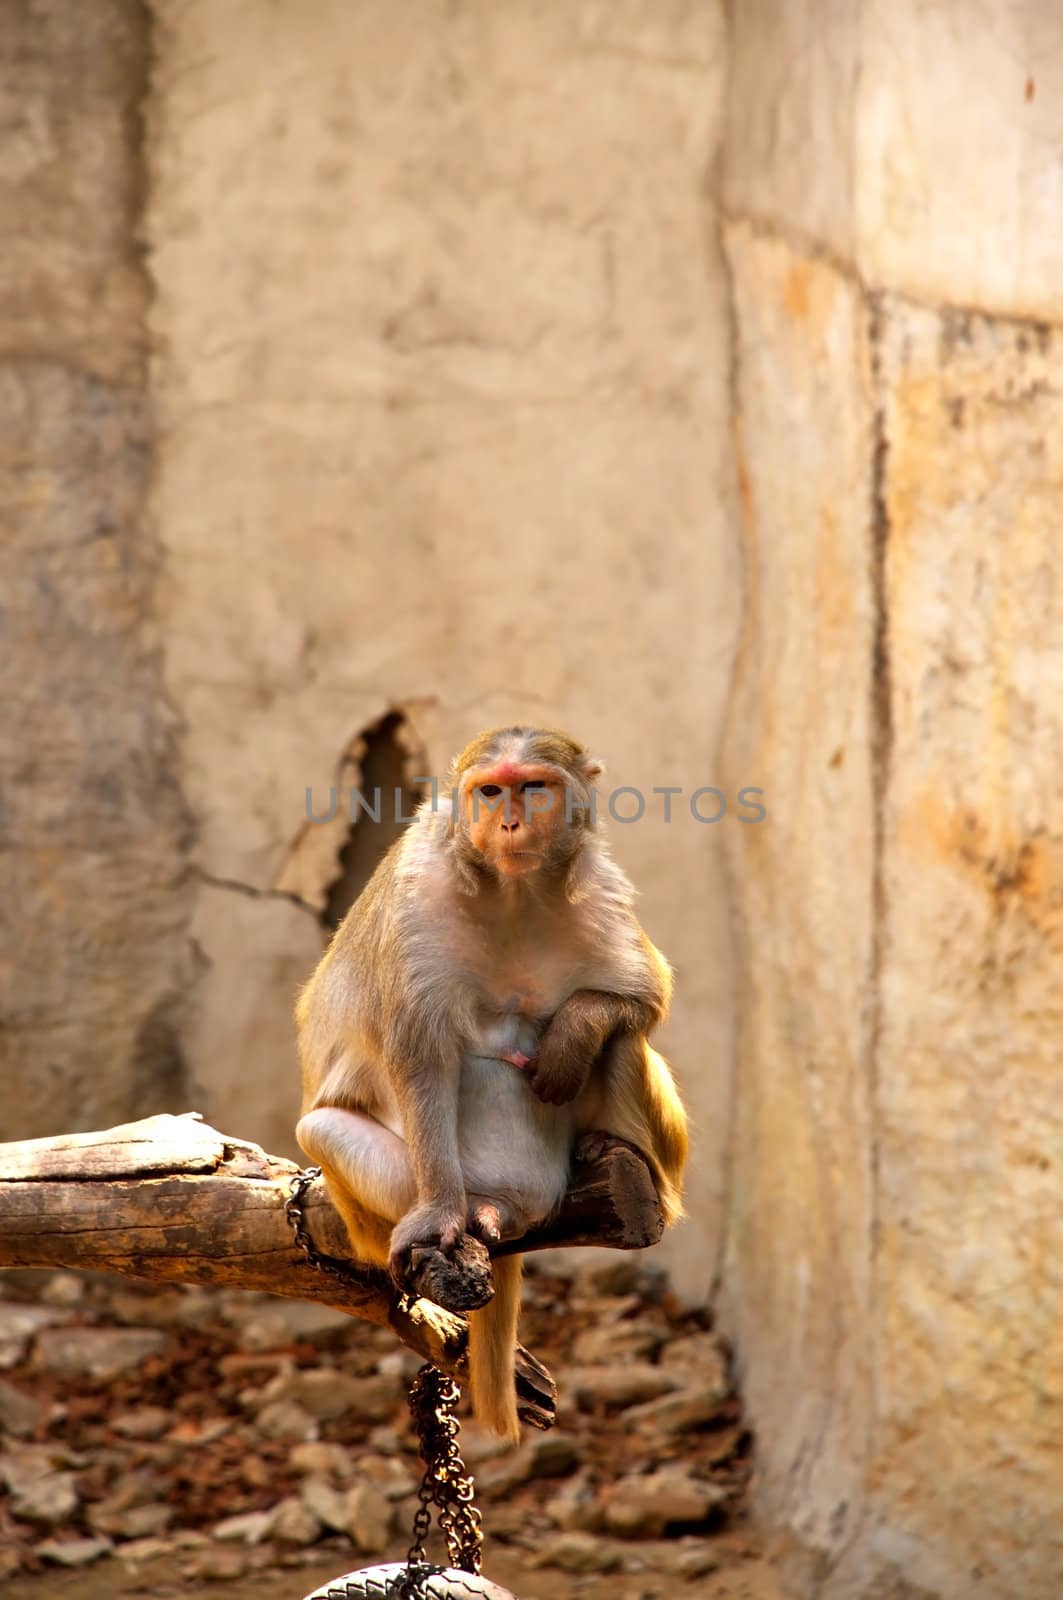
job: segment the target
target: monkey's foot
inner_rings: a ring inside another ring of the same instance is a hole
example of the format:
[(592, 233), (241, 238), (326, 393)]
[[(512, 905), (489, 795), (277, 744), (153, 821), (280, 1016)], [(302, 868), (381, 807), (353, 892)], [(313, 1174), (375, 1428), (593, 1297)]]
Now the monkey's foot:
[(485, 1245), (469, 1234), (463, 1234), (449, 1257), (437, 1247), (429, 1244), (412, 1246), (408, 1253), (408, 1266), (404, 1275), (407, 1289), (416, 1296), (426, 1298), (452, 1312), (463, 1313), (480, 1309), (492, 1299), (494, 1291), (489, 1254)]
[(607, 1150), (621, 1142), (610, 1133), (599, 1130), (593, 1130), (580, 1136), (576, 1142), (574, 1153), (575, 1162), (581, 1164), (591, 1164), (601, 1161)]
[(488, 1200), (482, 1200), (470, 1204), (467, 1225), (469, 1233), (489, 1247), (500, 1242), (502, 1235), (502, 1216), (498, 1204)]

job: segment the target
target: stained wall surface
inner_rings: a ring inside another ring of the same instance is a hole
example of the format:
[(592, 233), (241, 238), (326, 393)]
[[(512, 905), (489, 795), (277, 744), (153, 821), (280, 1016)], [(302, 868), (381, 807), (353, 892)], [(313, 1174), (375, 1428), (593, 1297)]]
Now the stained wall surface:
[(731, 509), (726, 285), (708, 185), (718, 146), (725, 46), (721, 7), (698, 0), (569, 6), (311, 1), (301, 6), (160, 2), (149, 123), (152, 372), (159, 436), (151, 511), (166, 557), (160, 612), (167, 690), (182, 719), (182, 778), (197, 825), (194, 935), (204, 963), (189, 1046), (196, 1098), (220, 1123), (289, 1150), (297, 1103), (290, 1006), (323, 946), (317, 910), (344, 834), (306, 826), (306, 788), (320, 813), (361, 733), (398, 712), (415, 774), (444, 774), (449, 756), (482, 727), (518, 721), (566, 726), (607, 759), (610, 785), (635, 785), (647, 798), (642, 821), (612, 824), (616, 852), (639, 886), (646, 927), (676, 965), (679, 997), (667, 1040), (698, 1124), (690, 1225), (671, 1248), (685, 1286), (706, 1294), (719, 1238), (730, 1062), (729, 955), (721, 865), (723, 832), (738, 821), (699, 823), (679, 801), (670, 824), (652, 787), (718, 784), (717, 751), (740, 606)]
[(762, 762), (771, 790), (785, 793), (786, 829), (729, 835), (740, 940), (734, 1178), (722, 1314), (735, 1340), (761, 1459), (761, 1500), (797, 1595), (1047, 1600), (1063, 1587), (1063, 1456), (1060, 1452), (1063, 1114), (1057, 1078), (1063, 822), (1057, 781), (1063, 635), (1055, 558), (1063, 482), (1059, 248), (1063, 24), (1050, 6), (1024, 5), (754, 3), (735, 9), (724, 176), (727, 253), (735, 285), (736, 383), (748, 600), (727, 752), (733, 771)]
[[(322, 949), (329, 911), (371, 865), (372, 847), (341, 809), (353, 784), (442, 775), (448, 756), (481, 726), (517, 719), (565, 724), (608, 759), (608, 784), (641, 790), (646, 814), (611, 826), (617, 853), (640, 887), (645, 925), (676, 964), (679, 996), (667, 1040), (696, 1123), (688, 1224), (666, 1246), (681, 1289), (704, 1299), (713, 1280), (757, 1442), (757, 1500), (792, 1594), (826, 1600), (1055, 1600), (1063, 1587), (1061, 1116), (1055, 1066), (1059, 1028), (1061, 627), (1054, 559), (1061, 500), (1063, 24), (1037, 0), (742, 0), (653, 0), (568, 5), (310, 0), (309, 4), (18, 0), (0, 18), (0, 192), (8, 242), (0, 255), (0, 515), (5, 678), (0, 1064), (9, 1137), (196, 1105), (232, 1131), (289, 1150), (297, 1093), (290, 1005)], [(719, 824), (694, 821), (691, 792), (717, 783), (730, 804)], [(764, 790), (764, 824), (736, 820), (740, 787)]]
[(182, 1006), (194, 973), (185, 872), (190, 820), (182, 799), (172, 711), (164, 696), (152, 611), (159, 547), (146, 518), (152, 444), (144, 316), (149, 289), (137, 240), (144, 170), (136, 117), (148, 80), (149, 18), (132, 0), (17, 2), (0, 7), (0, 659), (3, 665), (0, 771), (0, 1138), (104, 1125), (155, 1107), (182, 1090), (185, 1065)]

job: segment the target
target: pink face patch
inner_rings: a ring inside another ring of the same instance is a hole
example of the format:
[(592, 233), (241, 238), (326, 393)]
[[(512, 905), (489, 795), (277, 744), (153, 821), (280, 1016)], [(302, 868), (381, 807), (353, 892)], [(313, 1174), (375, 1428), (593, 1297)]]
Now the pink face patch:
[(504, 758), (495, 765), (479, 782), (484, 783), (493, 783), (502, 786), (514, 786), (524, 778), (526, 769), (520, 764), (509, 758)]

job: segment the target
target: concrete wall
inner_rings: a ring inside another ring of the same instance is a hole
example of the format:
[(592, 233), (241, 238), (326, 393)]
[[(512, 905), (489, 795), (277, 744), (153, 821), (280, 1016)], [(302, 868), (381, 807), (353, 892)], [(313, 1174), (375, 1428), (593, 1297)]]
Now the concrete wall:
[[(698, 826), (681, 806), (612, 832), (640, 888), (646, 925), (677, 965), (679, 998), (668, 1042), (697, 1122), (690, 1225), (668, 1247), (682, 1288), (704, 1295), (726, 1238), (720, 1302), (756, 1431), (758, 1500), (793, 1594), (825, 1600), (1055, 1600), (1063, 1587), (1061, 1104), (1058, 1079), (1063, 655), (1055, 560), (1063, 475), (1063, 20), (1035, 0), (744, 0), (724, 17), (714, 0), (603, 4), (160, 1), (55, 1), (2, 12), (0, 476), (5, 662), (2, 1082), (11, 1136), (196, 1103), (224, 1126), (288, 1149), (296, 1095), (290, 1004), (322, 948), (328, 914), (371, 864), (364, 831), (306, 822), (304, 791), (433, 772), (478, 727), (514, 718), (567, 724), (607, 756), (612, 784), (764, 786), (769, 821)], [(731, 1119), (731, 1006), (741, 1019)]]
[(617, 852), (641, 886), (646, 925), (677, 966), (680, 997), (668, 1039), (698, 1122), (691, 1225), (671, 1248), (682, 1287), (703, 1298), (718, 1261), (731, 1051), (721, 832), (683, 815), (667, 826), (652, 786), (712, 784), (740, 602), (730, 513), (726, 284), (707, 178), (718, 151), (725, 57), (722, 8), (696, 0), (578, 8), (419, 3), (402, 14), (372, 1), (280, 6), (58, 1), (7, 8), (0, 29), (8, 123), (0, 165), (5, 228), (0, 461), (10, 693), (3, 759), (13, 893), (4, 899), (4, 1133), (25, 1136), (189, 1105), (275, 1149), (291, 1151), (297, 1096), (291, 1003), (323, 948), (330, 880), (373, 854), (346, 826), (309, 826), (304, 795), (358, 782), (383, 717), (398, 740), (383, 767), (435, 774), (479, 727), (516, 719), (567, 725), (607, 757), (611, 784), (635, 784), (650, 796), (645, 821), (615, 829)]
[(133, 0), (94, 0), (83, 8), (62, 0), (12, 0), (0, 9), (0, 611), (3, 707), (0, 741), (0, 1090), (0, 1138), (117, 1121), (182, 1093), (184, 1064), (179, 1010), (193, 971), (183, 873), (188, 825), (177, 776), (172, 714), (163, 696), (150, 611), (159, 550), (145, 520), (151, 438), (143, 315), (148, 292), (136, 232), (144, 185), (137, 114), (147, 86), (149, 18)]
[[(614, 785), (712, 784), (740, 604), (730, 509), (726, 284), (706, 182), (718, 148), (724, 55), (721, 7), (696, 0), (582, 6), (318, 0), (296, 6), (159, 0), (149, 130), (153, 369), (159, 440), (151, 510), (167, 556), (161, 620), (167, 690), (182, 719), (182, 776), (197, 823), (195, 937), (205, 965), (189, 1047), (197, 1100), (223, 1125), (289, 1149), (297, 1102), (290, 1009), (324, 942), (317, 914), (344, 832), (306, 829), (303, 791), (358, 776), (351, 745), (389, 710), (402, 714), (414, 771), (435, 774), (477, 729), (513, 720), (565, 725), (604, 754)], [(677, 967), (679, 998), (668, 1041), (698, 1122), (690, 1225), (673, 1248), (682, 1284), (703, 1297), (717, 1258), (730, 1063), (728, 946), (721, 865), (723, 831), (684, 817), (667, 826), (653, 796), (644, 822), (614, 829), (617, 852), (640, 886), (646, 925)]]
[(734, 894), (741, 931), (737, 1118), (723, 1315), (735, 1340), (758, 1445), (761, 1510), (777, 1532), (794, 1593), (807, 1596), (1049, 1598), (1063, 1589), (1063, 1460), (1059, 1429), (1063, 1310), (1063, 1107), (1058, 1088), (1063, 820), (1058, 784), (1063, 645), (1056, 564), (1063, 470), (1062, 261), (1063, 18), (1041, 4), (836, 4), (754, 0), (735, 9), (725, 159), (726, 248), (735, 287), (737, 406), (748, 600), (727, 757), (734, 773), (760, 766), (786, 826), (732, 833)]

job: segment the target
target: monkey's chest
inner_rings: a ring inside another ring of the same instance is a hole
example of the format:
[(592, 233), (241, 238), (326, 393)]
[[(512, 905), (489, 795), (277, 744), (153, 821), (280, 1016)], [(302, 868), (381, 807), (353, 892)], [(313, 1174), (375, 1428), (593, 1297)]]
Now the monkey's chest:
[(485, 939), (468, 965), (475, 991), (479, 1030), (493, 1033), (497, 1028), (511, 1025), (516, 1017), (538, 1026), (539, 1031), (578, 984), (586, 964), (585, 952), (575, 939), (555, 937), (550, 930), (531, 924), (526, 934), (516, 938)]

